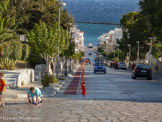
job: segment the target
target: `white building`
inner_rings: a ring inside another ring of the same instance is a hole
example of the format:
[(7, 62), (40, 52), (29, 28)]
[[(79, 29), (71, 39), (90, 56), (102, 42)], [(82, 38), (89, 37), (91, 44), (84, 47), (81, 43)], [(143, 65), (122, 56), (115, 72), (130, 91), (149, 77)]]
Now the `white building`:
[(75, 45), (75, 52), (85, 51), (84, 50), (84, 32), (83, 32), (79, 30), (77, 25), (74, 25), (74, 26), (70, 28), (70, 31), (72, 35), (71, 36), (71, 40), (74, 41)]
[(99, 37), (98, 36), (99, 44), (100, 45), (104, 45), (105, 51), (110, 52), (116, 47), (117, 41), (118, 40), (122, 39), (123, 35), (122, 37), (122, 29), (120, 28), (115, 28), (115, 30), (112, 30), (107, 33), (103, 34)]
[(118, 40), (122, 39), (123, 35), (122, 34), (122, 28), (115, 28), (116, 39), (120, 39)]

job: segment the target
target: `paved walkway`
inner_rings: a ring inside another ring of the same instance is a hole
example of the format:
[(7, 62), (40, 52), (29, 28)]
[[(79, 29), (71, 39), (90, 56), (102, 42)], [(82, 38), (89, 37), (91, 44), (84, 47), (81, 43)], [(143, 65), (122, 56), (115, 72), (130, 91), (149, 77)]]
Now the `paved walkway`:
[(83, 57), (80, 65), (77, 71), (72, 80), (66, 89), (64, 93), (64, 95), (77, 95), (78, 93), (78, 88), (80, 84), (81, 72), (82, 74), (84, 59), (85, 61), (85, 57)]
[(64, 93), (66, 95), (77, 95), (78, 87), (79, 87), (80, 77), (82, 70), (82, 65), (81, 65), (75, 75), (71, 82), (67, 88)]
[(29, 105), (28, 106), (27, 101), (21, 100), (23, 101), (6, 101), (6, 107), (7, 108), (3, 109), (0, 108), (0, 121), (3, 122), (20, 122), (24, 121), (33, 122), (162, 122), (162, 104), (160, 103), (133, 102), (123, 101), (115, 101), (99, 100), (101, 101), (95, 100), (73, 100), (49, 98), (48, 99), (44, 99), (42, 104), (41, 104), (37, 107), (34, 105)]

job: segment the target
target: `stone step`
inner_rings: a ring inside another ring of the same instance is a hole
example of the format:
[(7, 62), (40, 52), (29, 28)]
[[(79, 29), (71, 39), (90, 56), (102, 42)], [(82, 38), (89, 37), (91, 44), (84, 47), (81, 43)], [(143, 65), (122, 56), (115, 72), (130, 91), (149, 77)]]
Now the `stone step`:
[(5, 73), (4, 78), (16, 78), (20, 75), (18, 74), (6, 74)]
[(4, 79), (6, 83), (6, 87), (7, 89), (16, 87), (16, 83), (17, 79), (13, 79), (15, 78), (11, 79)]
[(17, 78), (11, 77), (4, 77), (3, 79), (6, 81), (15, 80), (16, 82)]

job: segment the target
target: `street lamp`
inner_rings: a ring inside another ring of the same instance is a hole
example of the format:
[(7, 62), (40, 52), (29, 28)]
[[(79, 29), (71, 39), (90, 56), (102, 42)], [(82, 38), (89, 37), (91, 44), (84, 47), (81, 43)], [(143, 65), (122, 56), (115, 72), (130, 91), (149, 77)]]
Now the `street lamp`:
[[(58, 7), (59, 8), (58, 13), (58, 25), (59, 35), (59, 39), (60, 39), (60, 8), (66, 5), (67, 4), (60, 1), (62, 0), (59, 0)], [(58, 45), (58, 49), (57, 62), (57, 76), (56, 76), (58, 80), (59, 78), (59, 65), (60, 67), (59, 60), (59, 56), (60, 50), (59, 52), (59, 47)], [(59, 41), (61, 40), (59, 40), (57, 40)]]
[(130, 69), (130, 65), (131, 53), (131, 44), (128, 44), (129, 50), (129, 60), (128, 69)]
[[(71, 23), (67, 23), (67, 42), (68, 40), (68, 27), (69, 27), (73, 24)], [(67, 57), (66, 55), (66, 59), (65, 66), (66, 64), (65, 69), (65, 75), (67, 75)]]
[(137, 45), (138, 43), (138, 47), (137, 58), (137, 64), (139, 64), (139, 41), (136, 41)]
[(152, 51), (152, 41), (154, 41), (158, 38), (154, 37), (149, 37), (150, 41), (151, 40), (149, 53), (149, 66), (151, 62), (150, 61), (150, 55)]
[(118, 52), (118, 60), (119, 58), (119, 44), (116, 44)]

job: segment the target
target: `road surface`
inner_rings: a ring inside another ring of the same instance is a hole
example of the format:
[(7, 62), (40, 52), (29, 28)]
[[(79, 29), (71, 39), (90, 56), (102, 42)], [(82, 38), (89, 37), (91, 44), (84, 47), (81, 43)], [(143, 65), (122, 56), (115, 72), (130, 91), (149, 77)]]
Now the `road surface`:
[[(162, 122), (162, 81), (154, 79), (151, 81), (143, 79), (136, 79), (138, 80), (131, 79), (131, 73), (126, 70), (115, 70), (107, 67), (107, 74), (93, 74), (93, 65), (92, 65), (86, 65), (85, 68), (85, 75), (86, 89), (87, 95), (84, 96), (80, 94), (81, 92), (79, 86), (75, 85), (75, 87), (78, 87), (77, 95), (66, 95), (65, 92), (70, 83), (69, 81), (54, 98), (49, 98), (43, 99), (43, 103), (37, 107), (33, 105), (27, 105), (25, 100), (14, 100), (16, 101), (10, 100), (6, 101), (6, 107), (3, 109), (0, 108), (0, 122), (7, 121), (12, 121), (16, 122), (20, 121), (57, 122)], [(94, 61), (95, 56), (92, 49), (86, 52), (86, 57), (89, 52), (93, 53), (90, 57), (93, 64), (93, 59)]]

